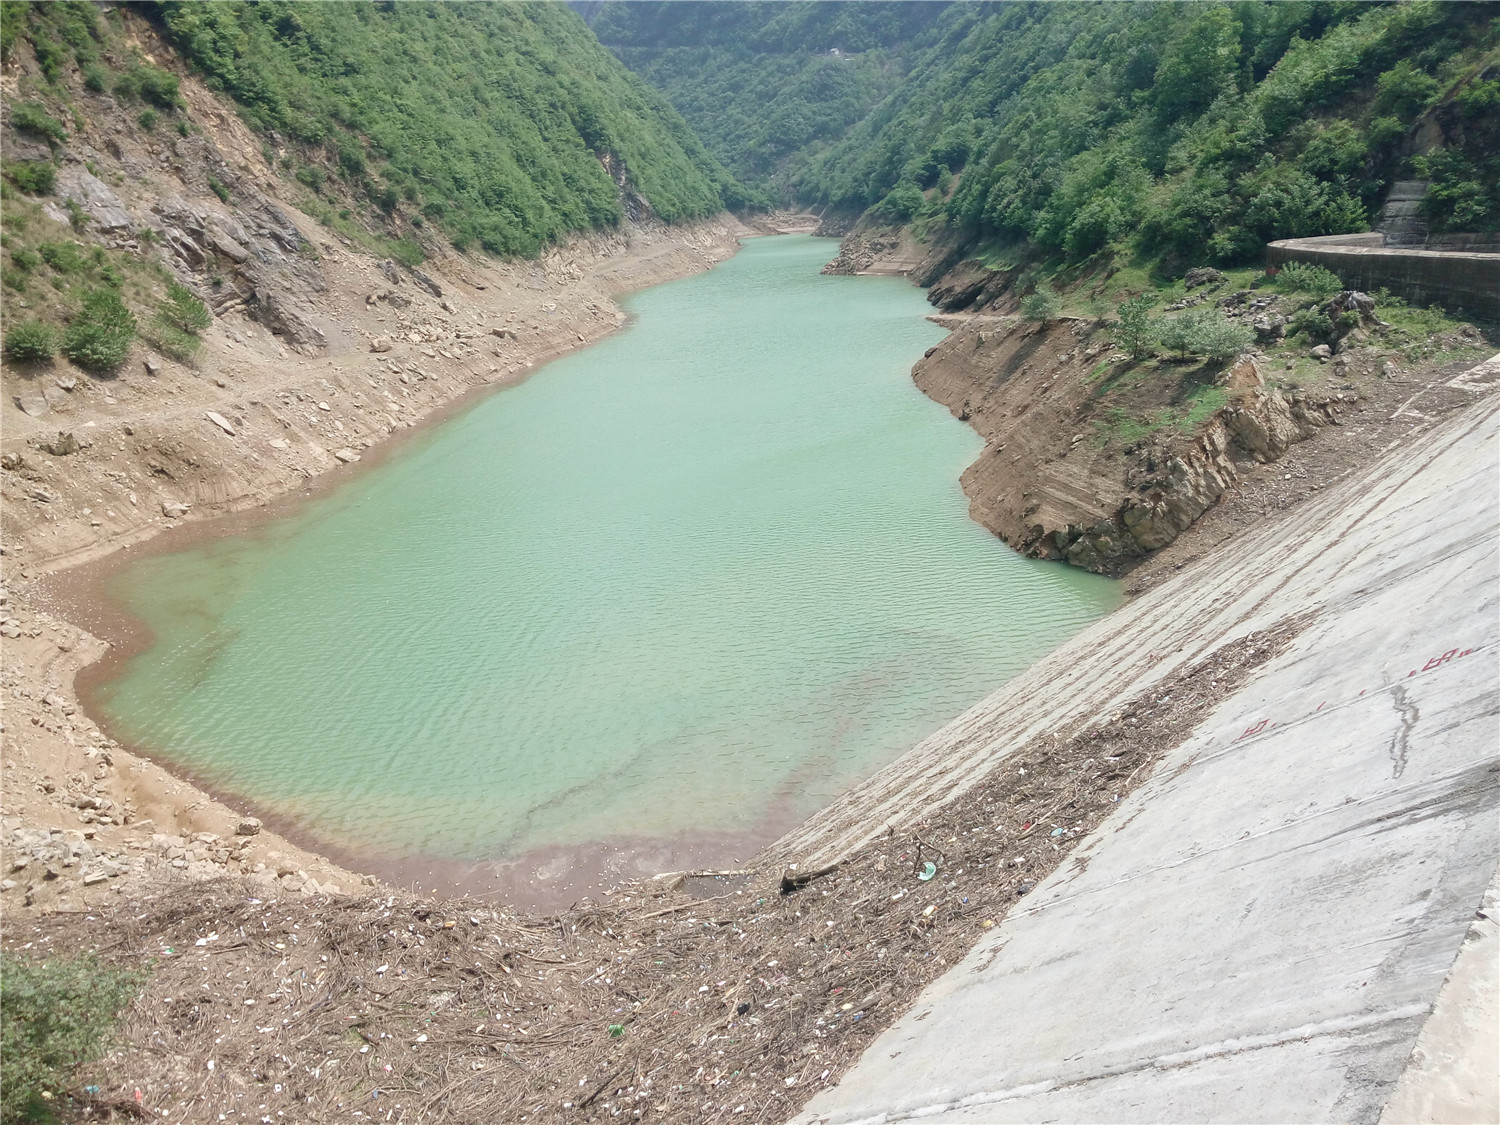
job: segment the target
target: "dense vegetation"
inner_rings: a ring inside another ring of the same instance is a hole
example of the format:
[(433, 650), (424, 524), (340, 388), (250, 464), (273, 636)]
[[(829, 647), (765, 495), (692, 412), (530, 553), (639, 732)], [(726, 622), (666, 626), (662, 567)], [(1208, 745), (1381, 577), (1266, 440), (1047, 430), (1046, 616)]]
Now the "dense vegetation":
[[(816, 201), (852, 210), (875, 206), (893, 220), (928, 214), (981, 238), (1026, 243), (1075, 261), (1121, 245), (1182, 261), (1238, 262), (1258, 255), (1267, 239), (1363, 230), (1393, 176), (1424, 170), (1436, 180), (1431, 204), (1434, 223), (1492, 230), (1500, 221), (1495, 135), (1500, 106), (1500, 75), (1484, 70), (1500, 40), (1491, 5), (1417, 2), (1385, 5), (1295, 2), (1282, 3), (950, 6), (944, 20), (945, 41), (880, 109), (851, 130), (816, 168)], [(1441, 101), (1445, 144), (1412, 162), (1413, 125)]]
[[(561, 4), (342, 3), (168, 3), (134, 5), (154, 21), (210, 86), (233, 97), (246, 120), (267, 138), (266, 154), (314, 193), (366, 212), (396, 238), (432, 223), (461, 247), (475, 245), (498, 254), (531, 255), (568, 233), (620, 223), (624, 207), (646, 209), (668, 222), (702, 216), (747, 202), (741, 190), (665, 100), (600, 47), (578, 17)], [(23, 36), (30, 41), (46, 81), (57, 86), (76, 67), (88, 89), (140, 104), (139, 124), (155, 130), (178, 103), (178, 79), (165, 70), (122, 55), (93, 4), (19, 4), (4, 4), (4, 51)], [(16, 168), (12, 182), (37, 182), (38, 172)], [(21, 118), (15, 127), (37, 131), (48, 124)]]
[(599, 40), (670, 99), (716, 156), (768, 204), (796, 198), (806, 183), (810, 164), (900, 85), (913, 63), (931, 43), (945, 3), (902, 0), (854, 0), (848, 3), (770, 2), (723, 3), (716, 0), (617, 0), (603, 4), (579, 4)]
[(664, 89), (725, 162), (756, 184), (773, 168), (788, 199), (899, 223), (914, 221), (930, 236), (946, 227), (967, 242), (1019, 247), (1029, 255), (1076, 262), (1119, 251), (1172, 265), (1251, 261), (1269, 239), (1365, 230), (1393, 178), (1431, 178), (1427, 208), (1434, 229), (1492, 230), (1500, 225), (1500, 76), (1493, 4), (1232, 1), (1206, 4), (968, 3), (906, 5), (604, 4), (593, 20), (602, 41)]
[(249, 123), (306, 153), (318, 154), (302, 181), (321, 187), (321, 168), (351, 183), (387, 214), (404, 204), (439, 226), (460, 246), (475, 243), (499, 254), (531, 254), (570, 231), (612, 226), (622, 219), (619, 190), (603, 162), (616, 164), (657, 215), (669, 221), (711, 214), (739, 201), (734, 183), (664, 100), (602, 50), (579, 19), (560, 4), (387, 3), (305, 4), (162, 3), (151, 5), (168, 35), (213, 86), (235, 97)]
[(0, 1003), (5, 1017), (0, 1024), (0, 1125), (59, 1120), (62, 1116), (73, 1117), (62, 1104), (76, 1066), (100, 1055), (119, 1013), (139, 988), (141, 975), (107, 968), (89, 954), (72, 959), (29, 960), (7, 955), (0, 964)]

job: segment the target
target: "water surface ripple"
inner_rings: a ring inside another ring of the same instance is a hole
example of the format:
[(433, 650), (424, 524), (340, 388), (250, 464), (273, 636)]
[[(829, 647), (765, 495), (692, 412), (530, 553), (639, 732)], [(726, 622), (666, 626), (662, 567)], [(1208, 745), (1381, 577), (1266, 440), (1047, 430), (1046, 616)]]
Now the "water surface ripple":
[(114, 579), (114, 590), (158, 638), (98, 695), (115, 732), (348, 848), (477, 859), (622, 837), (744, 832), (801, 817), (887, 761), (1116, 603), (1117, 585), (1063, 566), (1021, 559), (968, 519), (957, 479), (980, 439), (912, 385), (909, 366), (940, 337), (919, 291), (901, 279), (820, 276), (832, 242), (794, 236), (755, 240), (719, 269), (629, 297), (631, 327), (436, 427), (390, 460), (257, 532), (146, 560)]

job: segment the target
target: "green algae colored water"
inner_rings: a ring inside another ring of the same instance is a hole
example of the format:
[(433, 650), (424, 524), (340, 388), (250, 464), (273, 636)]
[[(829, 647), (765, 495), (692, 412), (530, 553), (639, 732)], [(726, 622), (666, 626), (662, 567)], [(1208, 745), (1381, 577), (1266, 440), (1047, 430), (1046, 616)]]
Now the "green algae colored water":
[(382, 853), (478, 859), (618, 838), (749, 832), (800, 818), (892, 758), (1118, 602), (1117, 584), (1064, 566), (1022, 559), (970, 520), (956, 478), (981, 447), (976, 434), (914, 388), (908, 369), (944, 332), (927, 321), (923, 294), (902, 279), (820, 276), (832, 242), (795, 236), (754, 240), (717, 270), (631, 296), (631, 327), (435, 428), (388, 461), (259, 532), (144, 561), (116, 579), (114, 591), (158, 638), (98, 695), (114, 731), (203, 779), (298, 820), (329, 842)]

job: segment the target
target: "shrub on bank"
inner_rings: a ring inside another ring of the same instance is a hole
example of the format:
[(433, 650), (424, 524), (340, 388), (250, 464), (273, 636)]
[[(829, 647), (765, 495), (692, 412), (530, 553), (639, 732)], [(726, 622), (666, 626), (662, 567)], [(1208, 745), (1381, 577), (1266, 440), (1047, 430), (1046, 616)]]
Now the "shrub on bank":
[(25, 362), (42, 362), (52, 358), (57, 348), (57, 337), (54, 328), (35, 320), (28, 320), (16, 324), (5, 332), (3, 346), (4, 353), (14, 360)]
[(1045, 322), (1056, 318), (1061, 314), (1062, 302), (1059, 296), (1047, 285), (1038, 285), (1033, 292), (1021, 300), (1020, 307), (1022, 315), (1027, 319)]
[(1120, 318), (1112, 330), (1113, 338), (1118, 347), (1133, 359), (1139, 360), (1148, 356), (1154, 351), (1160, 328), (1159, 320), (1149, 314), (1153, 303), (1149, 297), (1142, 295), (1121, 303), (1118, 312)]
[(1159, 332), (1160, 343), (1166, 348), (1182, 357), (1197, 355), (1217, 361), (1230, 360), (1254, 340), (1254, 331), (1250, 326), (1229, 321), (1217, 308), (1202, 308), (1188, 311), (1162, 321)]
[(83, 296), (81, 312), (65, 330), (62, 345), (63, 353), (81, 366), (97, 370), (107, 370), (117, 367), (126, 360), (137, 329), (134, 317), (116, 292), (108, 288), (91, 290)]
[(50, 194), (54, 191), (56, 169), (52, 164), (44, 161), (17, 161), (5, 163), (3, 174), (23, 192), (33, 195), (43, 195)]
[(1319, 300), (1325, 299), (1341, 291), (1344, 287), (1338, 276), (1323, 267), (1299, 262), (1290, 262), (1281, 268), (1276, 276), (1277, 287), (1288, 292), (1301, 292)]
[(88, 953), (75, 958), (32, 961), (8, 955), (0, 957), (0, 1068), (0, 1125), (56, 1120), (59, 1099), (68, 1091), (75, 1068), (100, 1054), (120, 1013), (140, 985), (141, 975), (107, 967)]

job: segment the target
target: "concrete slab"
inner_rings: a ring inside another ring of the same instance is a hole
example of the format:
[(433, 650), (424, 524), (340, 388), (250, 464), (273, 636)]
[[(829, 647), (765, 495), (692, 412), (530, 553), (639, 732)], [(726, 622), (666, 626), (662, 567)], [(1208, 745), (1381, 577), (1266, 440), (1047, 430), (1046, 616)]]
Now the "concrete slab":
[[(846, 846), (872, 810), (899, 816), (902, 778), (935, 799), (992, 769), (1018, 731), (1065, 723), (1151, 683), (1155, 663), (1174, 664), (1295, 613), (1319, 612), (1302, 636), (1202, 724), (1087, 843), (873, 1045), (842, 1083), (812, 1100), (797, 1122), (955, 1121), (1376, 1121), (1391, 1095), (1496, 869), (1500, 846), (1500, 417), (1492, 397), (1331, 491), (1315, 505), (1250, 537), (1069, 642), (1058, 659), (1099, 659), (1129, 649), (1127, 666), (1077, 675), (1072, 693), (1025, 676), (967, 714), (947, 733), (823, 819), (827, 848)], [(949, 746), (957, 757), (936, 763), (931, 746)]]

